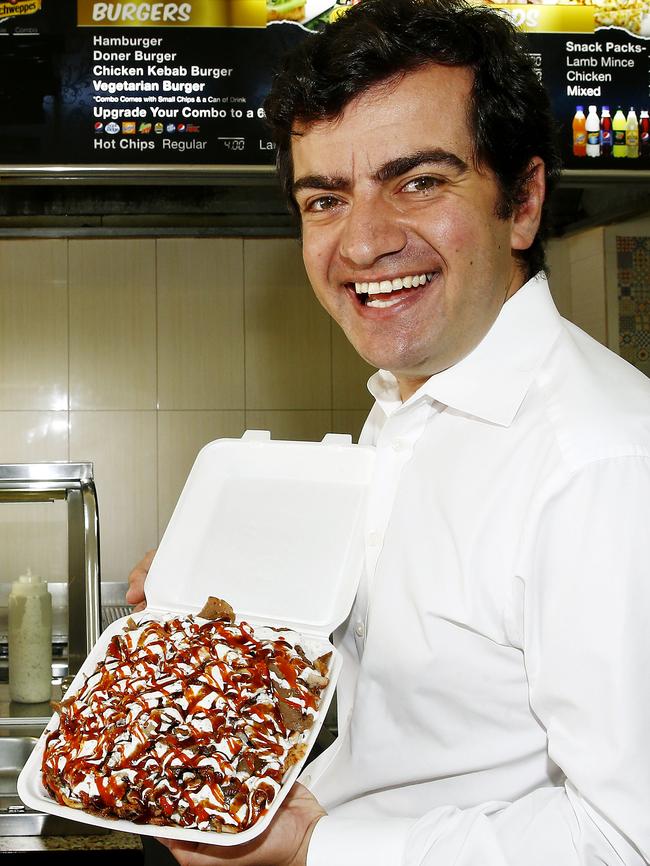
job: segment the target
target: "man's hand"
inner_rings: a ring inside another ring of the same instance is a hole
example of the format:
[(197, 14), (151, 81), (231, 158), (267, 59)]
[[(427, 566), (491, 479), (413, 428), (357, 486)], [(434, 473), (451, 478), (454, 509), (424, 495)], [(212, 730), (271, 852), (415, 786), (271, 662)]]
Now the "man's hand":
[(315, 825), (326, 813), (309, 790), (297, 782), (279, 809), (267, 830), (251, 842), (231, 847), (159, 839), (170, 851), (182, 866), (250, 866), (305, 866), (309, 842)]
[(153, 549), (147, 552), (142, 559), (133, 569), (130, 573), (128, 578), (129, 586), (125, 597), (128, 604), (135, 605), (134, 611), (142, 610), (146, 605), (146, 599), (144, 590), (144, 586), (146, 578), (156, 551), (157, 550)]

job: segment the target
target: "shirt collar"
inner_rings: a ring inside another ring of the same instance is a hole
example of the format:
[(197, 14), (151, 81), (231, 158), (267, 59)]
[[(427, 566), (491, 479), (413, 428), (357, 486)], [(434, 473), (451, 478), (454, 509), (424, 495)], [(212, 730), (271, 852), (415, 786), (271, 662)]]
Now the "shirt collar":
[(422, 399), (434, 400), (462, 412), (502, 426), (510, 426), (530, 386), (536, 371), (559, 333), (561, 319), (550, 294), (546, 278), (541, 271), (517, 291), (503, 306), (496, 320), (481, 342), (465, 357), (455, 365), (430, 377), (403, 405), (400, 400), (397, 381), (391, 372), (380, 370), (369, 379), (368, 388), (387, 415)]

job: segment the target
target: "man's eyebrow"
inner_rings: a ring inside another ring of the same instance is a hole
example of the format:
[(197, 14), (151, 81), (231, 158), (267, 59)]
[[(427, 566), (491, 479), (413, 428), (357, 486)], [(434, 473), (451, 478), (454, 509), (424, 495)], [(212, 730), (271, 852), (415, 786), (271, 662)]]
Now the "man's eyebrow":
[(295, 195), (298, 191), (306, 189), (315, 190), (342, 191), (349, 190), (351, 185), (349, 180), (340, 176), (317, 175), (306, 175), (295, 180), (292, 185), (292, 193)]
[(411, 154), (399, 157), (384, 164), (375, 173), (373, 177), (376, 181), (382, 182), (395, 179), (415, 168), (426, 165), (446, 167), (450, 168), (461, 174), (468, 170), (468, 164), (455, 154), (440, 148), (417, 151)]
[[(421, 150), (389, 161), (380, 167), (373, 175), (373, 180), (380, 182), (394, 179), (420, 166), (430, 165), (450, 168), (461, 174), (468, 170), (468, 164), (455, 154), (440, 148)], [(315, 174), (303, 176), (295, 180), (292, 185), (292, 191), (294, 195), (301, 190), (348, 191), (351, 187), (351, 181), (344, 177)]]

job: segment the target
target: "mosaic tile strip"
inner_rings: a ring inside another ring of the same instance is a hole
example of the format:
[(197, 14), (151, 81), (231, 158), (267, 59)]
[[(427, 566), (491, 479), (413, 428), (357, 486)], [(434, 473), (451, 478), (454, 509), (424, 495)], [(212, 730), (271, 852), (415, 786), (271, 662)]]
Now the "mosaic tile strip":
[(616, 236), (617, 265), (617, 279), (619, 307), (620, 355), (650, 377), (650, 237), (629, 237)]

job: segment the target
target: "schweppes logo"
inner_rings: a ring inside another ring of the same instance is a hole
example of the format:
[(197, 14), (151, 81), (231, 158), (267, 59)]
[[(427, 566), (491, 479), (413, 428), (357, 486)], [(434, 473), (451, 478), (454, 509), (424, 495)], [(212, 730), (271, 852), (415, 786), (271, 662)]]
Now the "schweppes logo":
[(28, 15), (40, 11), (42, 4), (42, 0), (0, 0), (0, 18), (6, 18), (12, 16)]
[(110, 2), (102, 0), (77, 0), (77, 21), (79, 26), (156, 27), (209, 27), (254, 26), (264, 27), (266, 23), (266, 0), (191, 0), (171, 2), (152, 0), (131, 0), (131, 2)]

